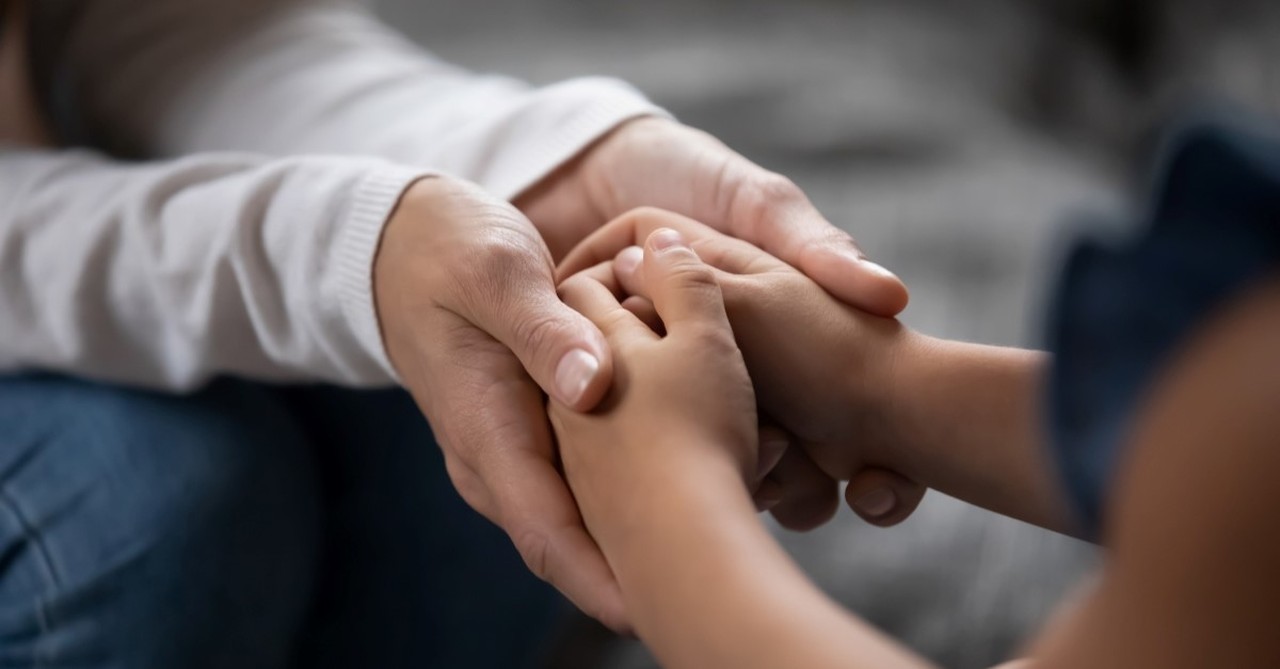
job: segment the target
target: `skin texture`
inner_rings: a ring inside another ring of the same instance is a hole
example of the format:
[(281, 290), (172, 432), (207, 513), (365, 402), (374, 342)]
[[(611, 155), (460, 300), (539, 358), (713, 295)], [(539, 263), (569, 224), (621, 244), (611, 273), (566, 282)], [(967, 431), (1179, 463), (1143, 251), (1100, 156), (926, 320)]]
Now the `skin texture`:
[[(456, 487), (471, 505), (505, 529), (533, 571), (559, 588), (582, 609), (619, 631), (630, 627), (611, 572), (584, 529), (571, 494), (554, 467), (554, 447), (542, 402), (544, 394), (581, 412), (594, 408), (612, 383), (612, 353), (598, 328), (558, 300), (552, 264), (592, 231), (623, 212), (641, 205), (660, 205), (697, 217), (715, 228), (759, 245), (819, 278), (826, 289), (861, 308), (892, 316), (905, 306), (908, 293), (896, 277), (866, 260), (849, 235), (828, 223), (790, 181), (754, 165), (709, 136), (666, 119), (637, 119), (619, 127), (509, 205), (472, 186), (445, 178), (422, 180), (409, 189), (387, 226), (374, 267), (375, 299), (388, 352), (401, 378), (434, 426)], [(756, 507), (769, 508), (789, 527), (806, 530), (829, 519), (837, 503), (836, 484), (799, 449), (787, 449), (792, 437), (765, 419), (760, 427)], [(913, 487), (889, 472), (882, 472), (865, 485)], [(888, 512), (904, 517), (909, 507)]]
[[(615, 629), (626, 631), (628, 624), (614, 580), (592, 539), (585, 533), (575, 503), (554, 465), (555, 455), (543, 404), (546, 394), (581, 411), (594, 407), (611, 383), (612, 356), (597, 326), (563, 305), (556, 295), (552, 264), (589, 232), (627, 209), (649, 203), (700, 217), (723, 231), (755, 242), (818, 276), (829, 290), (864, 308), (891, 315), (905, 307), (908, 293), (898, 279), (865, 259), (850, 237), (827, 222), (792, 183), (747, 161), (708, 135), (665, 119), (638, 119), (622, 125), (516, 199), (514, 205), (494, 199), (472, 185), (442, 178), (421, 181), (409, 189), (387, 226), (374, 267), (375, 301), (389, 355), (403, 382), (432, 421), (455, 484), (468, 502), (507, 531), (533, 571), (557, 586), (577, 604)], [(760, 425), (756, 506), (775, 509), (790, 527), (809, 527), (823, 520), (834, 499), (834, 484), (799, 451), (787, 448), (791, 437), (766, 421)], [(0, 42), (0, 142), (47, 146), (50, 137), (34, 103), (28, 79), (19, 2), (9, 2), (8, 33)]]
[[(1047, 447), (1037, 425), (1037, 405), (1046, 358), (1037, 352), (944, 341), (910, 332), (895, 320), (874, 316), (841, 303), (801, 273), (757, 248), (721, 234), (694, 221), (658, 210), (640, 209), (619, 218), (584, 241), (557, 270), (563, 277), (577, 268), (612, 257), (618, 280), (630, 298), (626, 305), (642, 311), (647, 296), (639, 247), (630, 246), (664, 225), (679, 230), (715, 271), (723, 288), (727, 309), (752, 374), (762, 410), (795, 436), (797, 444), (830, 479), (851, 481), (844, 494), (851, 507), (867, 521), (886, 527), (905, 519), (919, 502), (924, 490), (913, 480), (997, 512), (1064, 533), (1076, 533), (1076, 527), (1050, 467), (1039, 455)], [(867, 512), (888, 490), (895, 498), (887, 514)]]
[[(715, 395), (697, 392), (703, 383), (736, 388), (740, 363), (707, 328), (731, 329), (755, 378), (748, 331), (737, 327), (730, 285), (736, 275), (725, 267), (724, 244), (683, 234), (691, 243), (678, 274), (708, 273), (720, 287), (729, 326), (719, 322), (720, 307), (690, 300), (700, 306), (673, 313), (661, 305), (681, 301), (675, 263), (654, 256), (650, 237), (637, 265), (606, 272), (597, 264), (565, 281), (565, 300), (606, 329), (620, 370), (636, 362), (648, 371), (611, 390), (605, 409), (581, 416), (552, 401), (550, 411), (570, 484), (617, 579), (639, 634), (667, 667), (920, 667), (928, 664), (837, 607), (813, 587), (764, 529), (749, 505), (742, 435), (752, 422), (749, 409), (733, 420), (744, 391)], [(1109, 558), (1100, 576), (1059, 615), (1016, 667), (1278, 666), (1280, 643), (1274, 633), (1274, 602), (1280, 595), (1280, 537), (1273, 527), (1280, 494), (1273, 481), (1280, 459), (1274, 436), (1280, 432), (1280, 356), (1272, 342), (1280, 323), (1280, 280), (1272, 280), (1224, 311), (1186, 344), (1157, 381), (1134, 421), (1104, 521)], [(1024, 399), (1045, 363), (1040, 355), (932, 340), (900, 330), (851, 340), (840, 358), (824, 360), (823, 376), (794, 380), (796, 393), (808, 386), (887, 388), (883, 435), (909, 437), (910, 445), (879, 452), (884, 464), (990, 506), (1022, 504), (1054, 525), (1060, 494), (1040, 488), (1046, 455), (1032, 428), (1041, 407)], [(793, 327), (790, 337), (821, 349), (824, 323), (843, 320), (843, 306), (813, 304), (806, 327)], [(642, 355), (621, 342), (652, 316), (635, 295), (646, 295), (672, 344), (667, 349), (648, 340)], [(684, 334), (693, 325), (713, 347), (692, 356)], [(843, 460), (833, 445), (813, 458), (834, 472)], [(870, 347), (894, 364), (870, 367), (857, 360)], [(848, 369), (897, 377), (842, 380)], [(937, 422), (933, 428), (894, 424), (897, 420)], [(845, 460), (865, 461), (860, 443)], [(982, 489), (994, 481), (1001, 490), (994, 498)], [(694, 250), (709, 266), (695, 270)], [(677, 217), (665, 216), (672, 228), (684, 226)]]
[(789, 483), (800, 477), (811, 497), (802, 505), (780, 504), (773, 512), (799, 524), (818, 524), (830, 517), (838, 503), (835, 480), (854, 480), (850, 502), (888, 490), (894, 499), (888, 508), (869, 514), (866, 504), (853, 504), (854, 511), (873, 524), (888, 526), (904, 520), (918, 504), (925, 489), (884, 466), (897, 442), (883, 424), (888, 394), (871, 380), (892, 378), (888, 371), (895, 363), (889, 342), (908, 336), (899, 322), (844, 305), (800, 272), (750, 244), (726, 236), (692, 220), (647, 207), (630, 212), (596, 232), (573, 251), (558, 270), (563, 278), (582, 268), (615, 258), (614, 268), (630, 309), (647, 315), (651, 298), (643, 277), (642, 251), (637, 246), (656, 230), (667, 227), (680, 231), (711, 268), (723, 290), (726, 307), (753, 379), (761, 411), (793, 435), (799, 451), (809, 456), (798, 465), (771, 475)]

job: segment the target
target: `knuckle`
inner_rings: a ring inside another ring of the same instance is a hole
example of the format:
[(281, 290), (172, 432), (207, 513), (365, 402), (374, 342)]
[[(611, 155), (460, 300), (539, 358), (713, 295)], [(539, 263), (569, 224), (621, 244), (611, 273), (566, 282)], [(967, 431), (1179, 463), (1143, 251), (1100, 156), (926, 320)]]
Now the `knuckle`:
[(630, 229), (635, 244), (642, 245), (650, 232), (660, 227), (682, 227), (683, 217), (670, 211), (655, 206), (640, 206), (629, 210), (617, 219), (617, 224)]
[(543, 276), (550, 277), (552, 270), (550, 258), (525, 231), (514, 225), (493, 224), (473, 232), (466, 243), (467, 252), (454, 255), (452, 271), (456, 287), (474, 302), (472, 306), (482, 309), (507, 306), (519, 300), (523, 294), (539, 284)]
[(665, 218), (669, 217), (670, 213), (657, 207), (649, 206), (640, 206), (629, 210), (620, 218), (637, 224), (647, 220)]
[(566, 330), (561, 320), (555, 314), (543, 312), (531, 312), (518, 319), (515, 323), (513, 332), (516, 339), (522, 349), (531, 351), (536, 355), (550, 353), (564, 337)]
[(719, 292), (719, 283), (713, 270), (707, 265), (699, 261), (691, 251), (687, 251), (669, 268), (667, 276), (668, 280), (687, 289), (712, 291)]
[(862, 256), (862, 251), (850, 234), (833, 226), (827, 226), (824, 230), (810, 237), (802, 243), (800, 250), (802, 254), (823, 250), (851, 250)]
[(801, 189), (790, 179), (777, 173), (761, 170), (751, 170), (750, 176), (740, 177), (741, 181), (735, 181), (728, 176), (729, 173), (740, 174), (735, 171), (727, 171), (723, 180), (728, 184), (722, 186), (721, 191), (733, 194), (732, 200), (734, 216), (748, 225), (747, 231), (759, 234), (764, 226), (775, 220), (778, 213), (784, 209), (807, 200)]
[(616, 351), (621, 352), (631, 350), (629, 338), (625, 337), (610, 337), (611, 333), (622, 332), (635, 321), (636, 316), (625, 309), (618, 309), (599, 318), (598, 324), (609, 339), (609, 346)]
[(719, 322), (701, 321), (687, 325), (686, 331), (693, 342), (697, 350), (701, 351), (709, 357), (718, 359), (728, 355), (739, 355), (739, 349), (734, 336), (730, 327)]
[(765, 203), (791, 203), (804, 200), (806, 196), (798, 185), (788, 177), (772, 172), (766, 172), (756, 177), (753, 189), (758, 197)]
[(524, 528), (512, 533), (513, 542), (529, 570), (539, 578), (545, 581), (550, 581), (551, 563), (550, 565), (551, 543), (546, 534), (531, 528)]
[(614, 611), (601, 602), (592, 599), (584, 602), (580, 607), (584, 614), (598, 621), (607, 627), (614, 630), (620, 630), (626, 628), (626, 622), (622, 615)]
[(476, 236), (473, 243), (471, 257), (466, 259), (467, 266), (486, 277), (500, 277), (512, 273), (533, 259), (538, 259), (537, 247), (532, 245), (526, 234), (504, 225), (494, 225)]
[(563, 301), (575, 294), (579, 293), (588, 287), (589, 277), (580, 273), (571, 276), (560, 282), (556, 289), (558, 297)]
[(457, 458), (446, 454), (445, 461), (446, 471), (457, 492), (473, 509), (487, 518), (491, 517), (492, 510), (487, 505), (487, 490), (473, 472)]

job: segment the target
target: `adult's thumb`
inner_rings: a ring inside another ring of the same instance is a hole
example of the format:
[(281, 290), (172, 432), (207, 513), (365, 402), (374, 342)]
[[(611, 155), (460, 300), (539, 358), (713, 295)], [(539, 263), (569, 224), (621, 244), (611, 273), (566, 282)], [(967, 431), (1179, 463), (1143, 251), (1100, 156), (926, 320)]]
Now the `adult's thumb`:
[(608, 345), (603, 335), (591, 321), (562, 302), (555, 293), (549, 275), (545, 279), (546, 285), (520, 291), (522, 298), (496, 308), (475, 310), (476, 324), (513, 352), (531, 377), (545, 392), (567, 406), (579, 411), (587, 411), (595, 407), (607, 392), (612, 379), (612, 361)]

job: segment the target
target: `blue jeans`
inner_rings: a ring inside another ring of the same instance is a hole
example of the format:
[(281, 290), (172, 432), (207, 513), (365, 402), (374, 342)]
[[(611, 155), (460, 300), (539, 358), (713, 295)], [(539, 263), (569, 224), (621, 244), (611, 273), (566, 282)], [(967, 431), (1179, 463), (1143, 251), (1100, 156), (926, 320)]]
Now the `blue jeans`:
[(505, 535), (464, 505), (448, 480), (431, 431), (409, 397), (401, 391), (358, 392), (327, 387), (269, 387), (225, 378), (190, 396), (170, 396), (45, 375), (0, 378), (0, 667), (176, 668), (395, 667), (515, 667), (531, 665), (561, 617), (563, 600), (527, 572)]

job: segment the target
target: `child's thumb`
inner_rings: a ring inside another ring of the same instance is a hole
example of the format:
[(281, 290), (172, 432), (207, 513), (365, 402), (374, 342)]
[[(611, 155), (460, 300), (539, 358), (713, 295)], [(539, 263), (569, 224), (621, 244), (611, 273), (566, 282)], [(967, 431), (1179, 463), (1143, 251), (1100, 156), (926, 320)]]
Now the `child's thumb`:
[(653, 232), (646, 241), (643, 274), (656, 310), (669, 334), (693, 327), (729, 328), (721, 291), (714, 269), (702, 261), (676, 230), (663, 228)]

